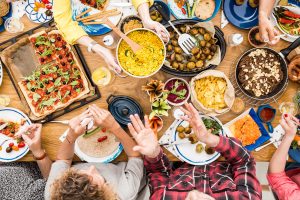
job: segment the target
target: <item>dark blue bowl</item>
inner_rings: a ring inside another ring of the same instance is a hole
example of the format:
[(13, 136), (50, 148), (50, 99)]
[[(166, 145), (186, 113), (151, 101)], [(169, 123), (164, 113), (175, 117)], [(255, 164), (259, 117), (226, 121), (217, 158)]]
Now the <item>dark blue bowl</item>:
[(3, 32), (5, 30), (4, 23), (5, 23), (6, 19), (10, 18), (12, 15), (12, 6), (10, 2), (9, 4), (9, 10), (8, 14), (2, 17), (3, 21), (3, 24), (1, 25), (0, 26), (0, 32)]
[(258, 13), (259, 11), (257, 6), (257, 8), (253, 8), (249, 5), (248, 1), (246, 1), (241, 5), (237, 5), (234, 0), (224, 0), (223, 5), (223, 7), (224, 13), (228, 21), (235, 26), (242, 29), (249, 29), (253, 27), (258, 25)]
[[(160, 6), (161, 6), (161, 7), (163, 11), (168, 17), (170, 20), (171, 13), (169, 8), (167, 4), (162, 1), (158, 0), (153, 1)], [(161, 24), (166, 24), (169, 22), (163, 19), (161, 22)], [(150, 7), (150, 12), (154, 10), (155, 10), (157, 9), (153, 6)]]

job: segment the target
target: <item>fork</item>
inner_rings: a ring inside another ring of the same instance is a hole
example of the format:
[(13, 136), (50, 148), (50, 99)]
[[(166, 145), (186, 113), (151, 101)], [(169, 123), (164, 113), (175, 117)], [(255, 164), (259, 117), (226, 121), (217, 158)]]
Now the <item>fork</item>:
[(1, 144), (0, 142), (0, 147), (6, 142), (10, 140), (11, 139), (5, 139)]
[(159, 13), (161, 14), (163, 19), (167, 21), (176, 32), (179, 35), (178, 42), (179, 45), (186, 54), (191, 55), (191, 53), (190, 53), (193, 47), (194, 48), (196, 45), (196, 40), (190, 35), (186, 33), (181, 34), (171, 21), (170, 19), (162, 9), (160, 6), (155, 3), (154, 2), (154, 6)]

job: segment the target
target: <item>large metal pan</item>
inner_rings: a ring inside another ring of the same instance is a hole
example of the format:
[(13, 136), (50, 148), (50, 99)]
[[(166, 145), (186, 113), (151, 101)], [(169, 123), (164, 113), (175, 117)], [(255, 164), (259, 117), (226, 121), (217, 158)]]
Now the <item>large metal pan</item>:
[[(290, 46), (286, 48), (281, 50), (279, 53), (274, 50), (270, 48), (265, 47), (259, 48), (253, 48), (247, 51), (243, 54), (241, 56), (238, 60), (238, 61), (235, 67), (235, 77), (239, 88), (243, 93), (243, 94), (252, 99), (260, 101), (270, 99), (274, 97), (281, 92), (285, 87), (288, 82), (288, 68), (286, 58), (289, 53), (300, 45), (300, 38), (297, 39), (297, 40), (293, 42)], [(267, 51), (276, 55), (279, 60), (280, 64), (283, 74), (283, 79), (271, 93), (258, 97), (255, 96), (251, 93), (246, 90), (242, 87), (242, 83), (239, 81), (238, 76), (239, 72), (238, 67), (242, 59), (257, 49), (263, 49)]]

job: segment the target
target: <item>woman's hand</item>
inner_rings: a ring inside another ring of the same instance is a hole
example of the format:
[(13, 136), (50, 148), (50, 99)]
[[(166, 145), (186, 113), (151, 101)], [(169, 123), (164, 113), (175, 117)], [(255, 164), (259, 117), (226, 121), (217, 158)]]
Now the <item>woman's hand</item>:
[(279, 34), (278, 30), (273, 26), (272, 22), (271, 22), (266, 14), (263, 13), (259, 15), (259, 30), (260, 36), (263, 42), (267, 42), (272, 45), (275, 45), (278, 41), (279, 43), (280, 37), (276, 38)]
[(113, 133), (119, 128), (120, 128), (120, 126), (114, 118), (109, 111), (100, 108), (94, 104), (90, 106), (89, 107), (89, 111), (92, 115), (94, 119), (95, 125), (103, 127), (107, 129)]
[(27, 145), (29, 146), (29, 148), (32, 152), (35, 157), (39, 157), (43, 155), (44, 154), (44, 150), (42, 149), (41, 138), (42, 125), (40, 124), (32, 124), (28, 126), (23, 126), (20, 130), (16, 135), (18, 137), (22, 137)]
[(181, 117), (181, 119), (187, 121), (192, 127), (192, 128), (198, 139), (200, 141), (206, 144), (211, 147), (215, 147), (218, 145), (219, 141), (219, 137), (214, 135), (209, 131), (206, 128), (202, 120), (199, 115), (199, 113), (194, 107), (191, 103), (185, 103), (185, 109), (181, 107), (180, 109), (187, 115)]
[(281, 120), (280, 119), (280, 124), (284, 130), (285, 132), (285, 136), (283, 137), (293, 140), (297, 132), (297, 128), (300, 124), (298, 119), (295, 117), (289, 114), (284, 114)]
[[(69, 131), (67, 135), (69, 141), (69, 142), (73, 142), (81, 135), (86, 131), (86, 127), (92, 120), (92, 114), (88, 112), (90, 111), (88, 110), (87, 110), (81, 114), (80, 115), (75, 117), (70, 120), (69, 121)], [(82, 121), (87, 118), (91, 120)]]
[(110, 69), (117, 72), (117, 73), (121, 73), (122, 71), (121, 67), (118, 64), (117, 60), (114, 55), (113, 55), (109, 49), (103, 47), (100, 51), (96, 51), (102, 57)]
[(130, 118), (132, 123), (128, 123), (128, 127), (131, 134), (134, 138), (137, 143), (137, 146), (134, 146), (132, 150), (137, 151), (146, 156), (151, 157), (149, 158), (154, 158), (158, 156), (160, 152), (160, 147), (158, 143), (157, 138), (153, 131), (150, 127), (148, 118), (149, 117), (145, 116), (145, 127), (144, 125), (137, 114), (133, 115), (135, 116), (131, 115)]
[(150, 19), (146, 21), (143, 21), (143, 23), (144, 27), (155, 31), (164, 42), (168, 42), (170, 37), (170, 35), (166, 28), (161, 24), (158, 22), (154, 21)]

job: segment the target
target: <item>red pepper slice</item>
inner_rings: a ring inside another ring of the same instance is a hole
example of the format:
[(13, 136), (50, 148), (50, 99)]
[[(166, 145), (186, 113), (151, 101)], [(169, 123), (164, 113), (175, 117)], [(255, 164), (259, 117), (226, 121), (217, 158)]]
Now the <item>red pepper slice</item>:
[(103, 136), (104, 137), (97, 138), (99, 139), (96, 141), (101, 142), (105, 141), (108, 137), (107, 136)]
[(19, 148), (21, 148), (25, 147), (25, 144), (22, 140), (18, 145)]
[(289, 17), (296, 18), (300, 18), (300, 15), (297, 14), (293, 12), (287, 10), (283, 12), (283, 14)]
[(279, 18), (279, 22), (283, 24), (292, 24), (296, 21), (294, 20), (292, 20), (283, 18)]
[(182, 6), (181, 10), (183, 14), (186, 14), (186, 11)]

